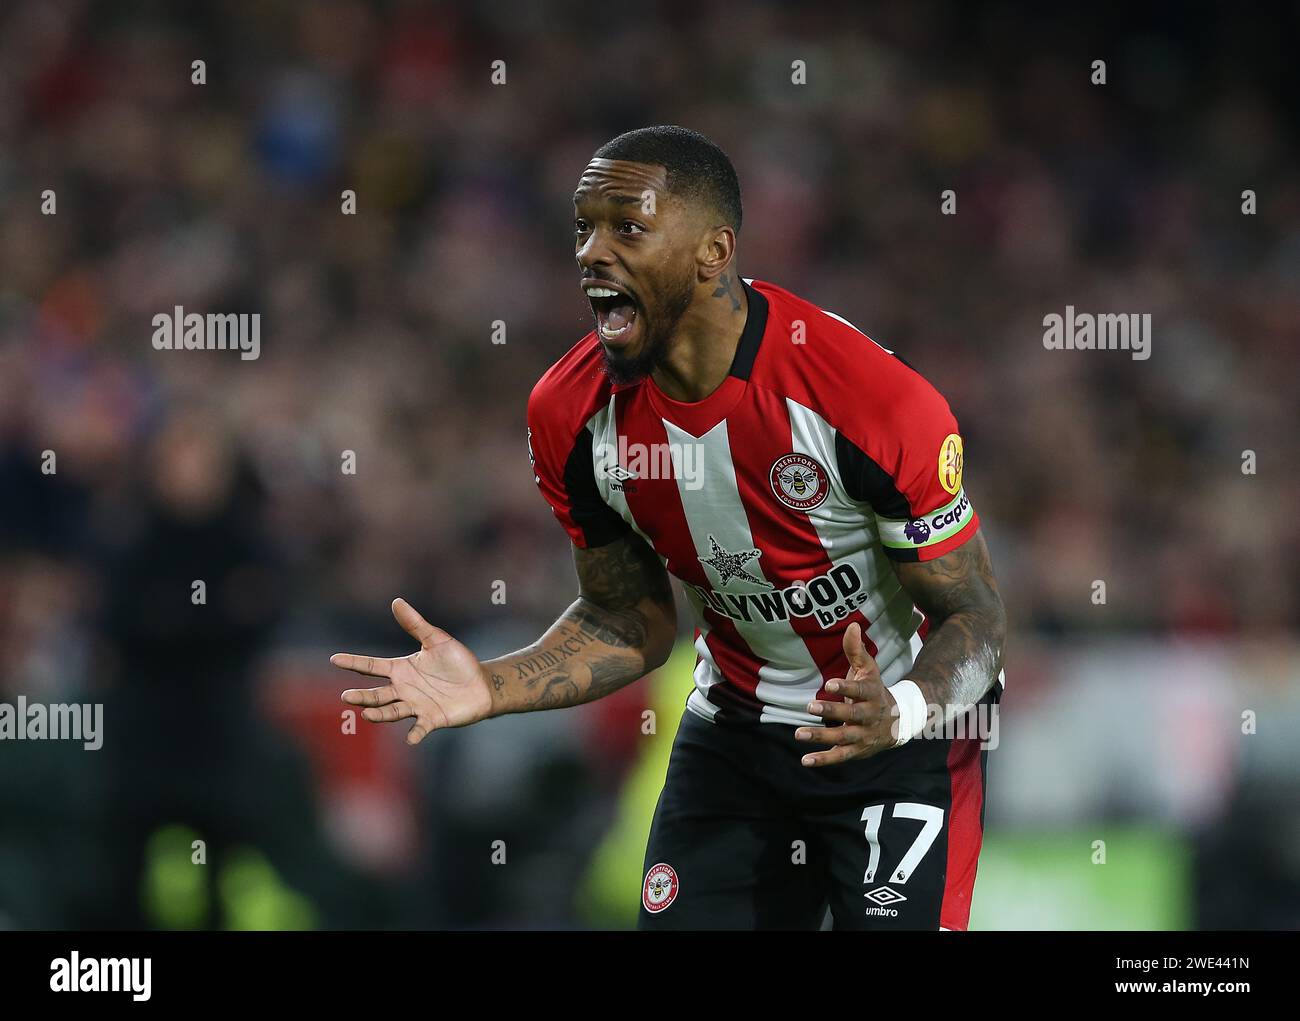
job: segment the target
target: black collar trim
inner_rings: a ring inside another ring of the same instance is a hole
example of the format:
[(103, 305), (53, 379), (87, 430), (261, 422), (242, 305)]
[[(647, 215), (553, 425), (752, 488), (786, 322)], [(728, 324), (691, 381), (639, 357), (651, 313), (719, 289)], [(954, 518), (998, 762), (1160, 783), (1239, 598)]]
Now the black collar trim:
[(743, 280), (741, 281), (748, 299), (747, 318), (728, 374), (743, 380), (749, 380), (767, 324), (769, 309), (767, 298)]

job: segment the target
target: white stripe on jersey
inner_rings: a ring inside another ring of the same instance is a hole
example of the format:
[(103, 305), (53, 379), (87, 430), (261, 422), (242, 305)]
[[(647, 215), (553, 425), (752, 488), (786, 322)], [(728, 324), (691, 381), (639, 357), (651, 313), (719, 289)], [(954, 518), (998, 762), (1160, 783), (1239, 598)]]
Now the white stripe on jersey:
[(921, 640), (915, 634), (920, 619), (908, 594), (902, 589), (884, 553), (872, 511), (848, 497), (838, 471), (834, 429), (817, 413), (788, 397), (786, 401), (795, 452), (814, 458), (830, 473), (830, 494), (822, 504), (806, 513), (832, 563), (850, 563), (874, 595), (859, 608), (869, 622), (865, 635), (877, 648), (876, 660), (886, 687), (904, 678), (911, 668)]
[[(655, 545), (637, 523), (622, 488), (614, 488), (612, 476), (599, 470), (600, 451), (618, 451), (616, 404), (618, 397), (616, 393), (611, 395), (608, 404), (593, 415), (586, 426), (593, 436), (593, 470), (602, 499), (619, 514), (653, 550)], [(716, 664), (706, 642), (709, 631), (701, 613), (699, 619), (700, 635), (695, 643), (698, 659), (694, 673), (695, 687), (687, 701), (687, 707), (711, 722), (719, 709), (704, 696), (712, 686), (723, 682), (723, 676)], [(656, 554), (666, 568), (667, 558), (655, 550)], [(687, 588), (688, 598), (692, 595)]]
[[(587, 421), (586, 428), (592, 433), (593, 455), (593, 472), (601, 498), (630, 525), (653, 551), (654, 545), (636, 523), (621, 486), (614, 488), (614, 480), (607, 469), (617, 465), (618, 438), (615, 409), (616, 394), (611, 394), (608, 404), (597, 412)], [(602, 464), (605, 470), (601, 470), (600, 451), (614, 452), (613, 462)], [(661, 562), (666, 564), (666, 558), (656, 552)]]
[[(740, 496), (731, 454), (727, 424), (725, 419), (698, 439), (667, 420), (661, 420), (672, 450), (690, 444), (699, 446), (698, 464), (700, 473), (698, 489), (689, 486), (681, 471), (675, 473), (686, 523), (696, 550), (707, 555), (711, 549), (710, 536), (728, 552), (758, 549), (749, 527), (747, 515)], [(761, 722), (808, 723), (817, 720), (806, 713), (806, 705), (815, 697), (824, 679), (805, 642), (789, 623), (755, 623), (733, 618), (731, 624), (755, 656), (765, 662), (759, 669), (756, 696), (764, 705)], [(777, 587), (764, 573), (761, 554), (744, 565), (747, 571)], [(697, 618), (704, 619), (699, 598), (689, 586), (684, 589), (697, 610)], [(717, 582), (707, 566), (704, 570), (715, 588)], [(756, 592), (762, 588), (752, 584), (744, 587)]]

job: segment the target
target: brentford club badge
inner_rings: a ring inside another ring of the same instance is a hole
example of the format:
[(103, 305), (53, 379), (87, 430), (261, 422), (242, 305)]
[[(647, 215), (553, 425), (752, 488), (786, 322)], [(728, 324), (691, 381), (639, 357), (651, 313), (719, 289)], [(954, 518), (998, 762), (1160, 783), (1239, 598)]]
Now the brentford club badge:
[(806, 511), (819, 507), (829, 495), (828, 477), (824, 468), (814, 459), (803, 454), (791, 453), (778, 458), (773, 464), (770, 473), (770, 482), (773, 493), (784, 504), (793, 510)]
[(658, 913), (666, 909), (676, 897), (679, 887), (677, 875), (672, 867), (664, 863), (660, 863), (653, 866), (647, 873), (643, 888), (643, 906), (648, 912)]

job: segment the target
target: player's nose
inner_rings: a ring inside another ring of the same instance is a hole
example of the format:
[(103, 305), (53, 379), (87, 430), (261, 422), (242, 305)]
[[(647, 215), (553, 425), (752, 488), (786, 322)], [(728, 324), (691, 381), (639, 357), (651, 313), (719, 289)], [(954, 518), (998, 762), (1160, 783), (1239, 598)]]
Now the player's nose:
[(597, 265), (609, 265), (612, 261), (612, 254), (608, 246), (598, 239), (598, 231), (592, 231), (583, 245), (575, 252), (575, 258), (578, 264), (583, 270), (587, 270)]

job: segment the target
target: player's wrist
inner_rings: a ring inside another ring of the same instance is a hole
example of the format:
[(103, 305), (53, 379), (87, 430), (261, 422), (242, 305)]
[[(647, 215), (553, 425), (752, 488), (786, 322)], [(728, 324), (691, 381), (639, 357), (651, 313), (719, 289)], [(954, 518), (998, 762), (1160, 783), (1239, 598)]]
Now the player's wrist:
[(484, 682), (489, 696), (489, 708), (484, 718), (488, 719), (509, 714), (513, 710), (507, 705), (508, 685), (505, 680), (506, 674), (503, 663), (496, 661), (491, 660), (481, 662)]
[(918, 685), (910, 679), (902, 679), (886, 689), (898, 707), (898, 718), (892, 729), (896, 728), (896, 735), (894, 747), (900, 747), (917, 737), (924, 728), (928, 715), (928, 704), (924, 695)]

